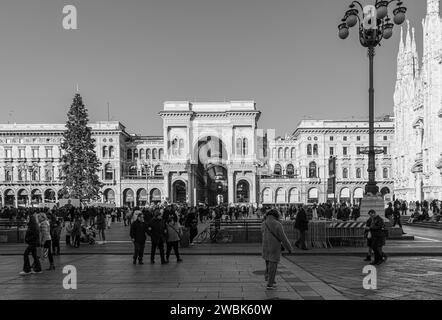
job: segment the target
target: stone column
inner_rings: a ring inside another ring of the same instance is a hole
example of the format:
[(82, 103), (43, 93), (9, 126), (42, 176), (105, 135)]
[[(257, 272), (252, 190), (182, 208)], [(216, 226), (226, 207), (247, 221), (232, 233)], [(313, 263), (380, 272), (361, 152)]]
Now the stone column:
[(228, 172), (228, 202), (229, 204), (234, 203), (234, 172), (230, 170)]
[(166, 200), (170, 197), (169, 194), (169, 180), (170, 173), (167, 171), (163, 173), (164, 179), (164, 200)]
[(250, 203), (258, 205), (257, 204), (257, 189), (256, 178), (256, 174), (253, 174), (252, 179), (252, 185), (250, 187)]

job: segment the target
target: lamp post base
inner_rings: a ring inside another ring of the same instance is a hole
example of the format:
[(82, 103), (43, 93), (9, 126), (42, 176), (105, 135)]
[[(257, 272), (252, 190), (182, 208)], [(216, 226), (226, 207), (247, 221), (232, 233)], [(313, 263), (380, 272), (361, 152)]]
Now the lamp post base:
[(368, 183), (365, 187), (365, 194), (368, 195), (376, 196), (379, 192), (379, 188), (376, 183), (377, 182), (371, 182), (373, 183), (368, 182)]
[(368, 220), (369, 216), (368, 214), (369, 210), (375, 210), (378, 215), (382, 217), (384, 217), (385, 207), (385, 202), (383, 197), (381, 196), (374, 195), (374, 196), (366, 194), (361, 200), (360, 213), (360, 217), (357, 221), (364, 221)]

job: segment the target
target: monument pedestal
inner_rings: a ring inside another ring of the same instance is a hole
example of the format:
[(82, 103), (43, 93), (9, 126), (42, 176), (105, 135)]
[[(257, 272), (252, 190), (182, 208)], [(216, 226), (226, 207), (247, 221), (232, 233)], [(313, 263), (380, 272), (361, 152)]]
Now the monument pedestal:
[(364, 221), (368, 220), (369, 216), (368, 214), (369, 210), (375, 210), (377, 214), (386, 220), (385, 217), (385, 202), (382, 196), (377, 196), (365, 195), (361, 200), (360, 214), (360, 218), (358, 220)]

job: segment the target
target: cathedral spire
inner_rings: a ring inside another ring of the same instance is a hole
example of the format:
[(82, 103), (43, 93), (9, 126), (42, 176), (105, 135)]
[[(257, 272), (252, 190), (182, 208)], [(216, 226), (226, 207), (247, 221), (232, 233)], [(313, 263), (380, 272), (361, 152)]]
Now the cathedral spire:
[(427, 15), (439, 15), (439, 1), (441, 0), (427, 0)]
[(401, 30), (399, 48), (397, 58), (397, 80), (401, 79), (401, 77), (403, 70), (404, 52), (405, 50), (403, 38), (403, 28), (401, 25)]
[(413, 61), (412, 42), (410, 32), (410, 23), (408, 19), (407, 22), (407, 30), (405, 44), (403, 67), (404, 68), (403, 73), (404, 76), (413, 75)]
[(416, 43), (415, 33), (415, 29), (413, 26), (412, 31), (412, 41), (411, 45), (413, 64), (413, 77), (416, 78), (418, 77), (419, 71), (419, 61)]

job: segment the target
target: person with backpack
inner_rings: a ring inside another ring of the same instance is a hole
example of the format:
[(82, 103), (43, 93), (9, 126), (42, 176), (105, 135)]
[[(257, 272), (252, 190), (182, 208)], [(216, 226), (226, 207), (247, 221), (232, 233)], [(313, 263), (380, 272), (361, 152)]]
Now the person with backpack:
[(178, 263), (184, 261), (180, 258), (179, 249), (179, 243), (181, 240), (182, 234), (182, 230), (181, 226), (176, 219), (172, 216), (170, 216), (168, 221), (166, 225), (167, 229), (167, 241), (166, 246), (167, 244), (166, 253), (166, 260), (168, 263), (170, 255), (170, 254), (172, 250), (173, 249)]
[(288, 239), (279, 220), (280, 215), (278, 211), (274, 209), (267, 211), (265, 219), (261, 224), (262, 240), (262, 256), (265, 261), (266, 266), (265, 275), (265, 280), (267, 284), (266, 290), (272, 290), (276, 289), (276, 284), (275, 280), (278, 264), (280, 261), (282, 247), (286, 249), (291, 254), (292, 248)]

